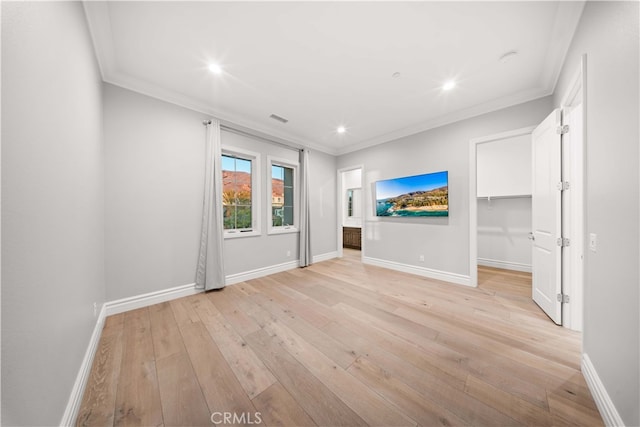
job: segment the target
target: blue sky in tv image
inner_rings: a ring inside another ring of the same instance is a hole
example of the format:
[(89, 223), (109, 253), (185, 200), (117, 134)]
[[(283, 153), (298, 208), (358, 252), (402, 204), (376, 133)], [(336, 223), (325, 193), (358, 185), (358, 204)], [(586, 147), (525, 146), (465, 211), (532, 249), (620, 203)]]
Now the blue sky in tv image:
[(438, 188), (448, 186), (448, 171), (405, 177), (386, 180), (376, 182), (376, 198), (378, 201), (417, 191), (429, 191)]

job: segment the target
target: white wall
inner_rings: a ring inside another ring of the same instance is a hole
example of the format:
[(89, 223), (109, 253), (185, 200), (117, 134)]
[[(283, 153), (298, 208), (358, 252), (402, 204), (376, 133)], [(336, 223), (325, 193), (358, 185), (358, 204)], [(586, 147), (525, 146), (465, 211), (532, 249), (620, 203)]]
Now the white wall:
[(532, 179), (532, 158), (531, 135), (527, 134), (493, 141), (476, 144), (477, 197), (491, 197), (512, 196), (531, 195), (532, 189), (531, 183)]
[(105, 83), (104, 131), (105, 137), (105, 248), (107, 295), (109, 301), (187, 284), (194, 283), (199, 243), (202, 202), (204, 183), (204, 164), (203, 153), (206, 130), (202, 123), (205, 115), (110, 85)]
[(102, 98), (101, 82), (81, 2), (2, 2), (2, 329), (2, 425), (59, 425), (96, 321), (92, 304), (105, 302), (104, 272)]
[(588, 355), (622, 419), (627, 426), (640, 426), (639, 323), (639, 231), (639, 179), (638, 166), (640, 133), (638, 124), (639, 110), (639, 4), (635, 2), (587, 2), (583, 15), (566, 59), (554, 96), (554, 103), (558, 107), (579, 65), (581, 55), (587, 53), (586, 120), (586, 233), (597, 233), (597, 252), (586, 250), (585, 270), (583, 351)]
[(531, 197), (520, 197), (516, 198), (478, 199), (477, 216), (477, 226), (478, 264), (501, 268), (512, 269), (522, 271), (531, 271), (532, 244), (528, 239), (528, 234), (531, 230)]
[[(460, 255), (469, 253), (469, 143), (471, 139), (537, 124), (552, 110), (551, 96), (448, 125), (403, 138), (384, 144), (344, 155), (338, 158), (338, 168), (356, 164), (363, 164), (365, 173), (363, 183), (365, 234), (364, 256), (412, 267), (429, 269), (469, 277), (469, 257)], [(449, 171), (449, 218), (379, 218), (374, 216), (373, 185), (378, 180), (438, 171)], [(418, 261), (421, 254), (426, 258), (424, 262)]]
[[(198, 253), (203, 198), (205, 129), (202, 122), (206, 115), (105, 83), (106, 203), (106, 264), (107, 300), (113, 300), (193, 283)], [(225, 272), (228, 277), (298, 260), (297, 234), (267, 235), (266, 181), (262, 179), (262, 236), (225, 239)], [(335, 174), (335, 157), (313, 151), (310, 155), (311, 219), (312, 252), (314, 256), (336, 251)], [(250, 137), (223, 130), (221, 138), (223, 145), (261, 153), (261, 174), (267, 174), (267, 155), (298, 161), (298, 152)]]

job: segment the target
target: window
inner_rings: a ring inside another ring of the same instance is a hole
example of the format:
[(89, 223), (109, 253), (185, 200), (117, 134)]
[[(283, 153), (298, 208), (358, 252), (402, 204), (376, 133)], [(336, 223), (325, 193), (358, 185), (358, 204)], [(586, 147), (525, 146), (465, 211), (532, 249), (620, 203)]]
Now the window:
[(272, 165), (272, 226), (274, 227), (294, 225), (293, 212), (293, 168), (276, 165)]
[(258, 176), (258, 155), (233, 151), (223, 150), (222, 159), (222, 185), (223, 225), (225, 232), (225, 237), (238, 237), (259, 234), (259, 225), (258, 186), (256, 181)]
[(351, 189), (347, 189), (346, 212), (347, 219), (355, 219), (360, 218), (361, 214), (361, 188), (353, 188)]
[(353, 189), (348, 189), (347, 192), (347, 217), (352, 217), (353, 215), (353, 202), (354, 194)]
[(269, 199), (270, 211), (269, 233), (293, 232), (297, 231), (297, 196), (296, 192), (297, 170), (297, 164), (270, 158), (269, 163), (271, 174), (269, 181), (269, 193), (271, 196)]

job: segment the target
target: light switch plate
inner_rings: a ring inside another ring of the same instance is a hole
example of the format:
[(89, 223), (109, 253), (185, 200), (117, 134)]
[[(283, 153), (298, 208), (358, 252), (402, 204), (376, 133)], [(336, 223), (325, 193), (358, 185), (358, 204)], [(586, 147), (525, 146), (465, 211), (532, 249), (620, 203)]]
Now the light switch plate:
[(591, 251), (596, 252), (597, 248), (597, 235), (594, 233), (590, 233), (589, 238), (589, 247)]

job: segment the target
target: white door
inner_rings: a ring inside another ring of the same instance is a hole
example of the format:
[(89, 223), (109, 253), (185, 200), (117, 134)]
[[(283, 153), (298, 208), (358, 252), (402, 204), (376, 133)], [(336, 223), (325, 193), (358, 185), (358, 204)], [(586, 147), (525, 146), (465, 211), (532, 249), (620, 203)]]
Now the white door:
[(562, 247), (558, 245), (558, 239), (562, 238), (561, 229), (562, 222), (561, 209), (561, 192), (558, 188), (561, 178), (561, 136), (557, 131), (561, 124), (561, 109), (556, 109), (532, 132), (532, 240), (533, 244), (532, 259), (532, 270), (533, 274), (532, 295), (533, 299), (556, 324), (562, 324), (562, 303), (558, 300), (558, 296), (561, 292), (561, 277), (562, 269), (561, 261)]

